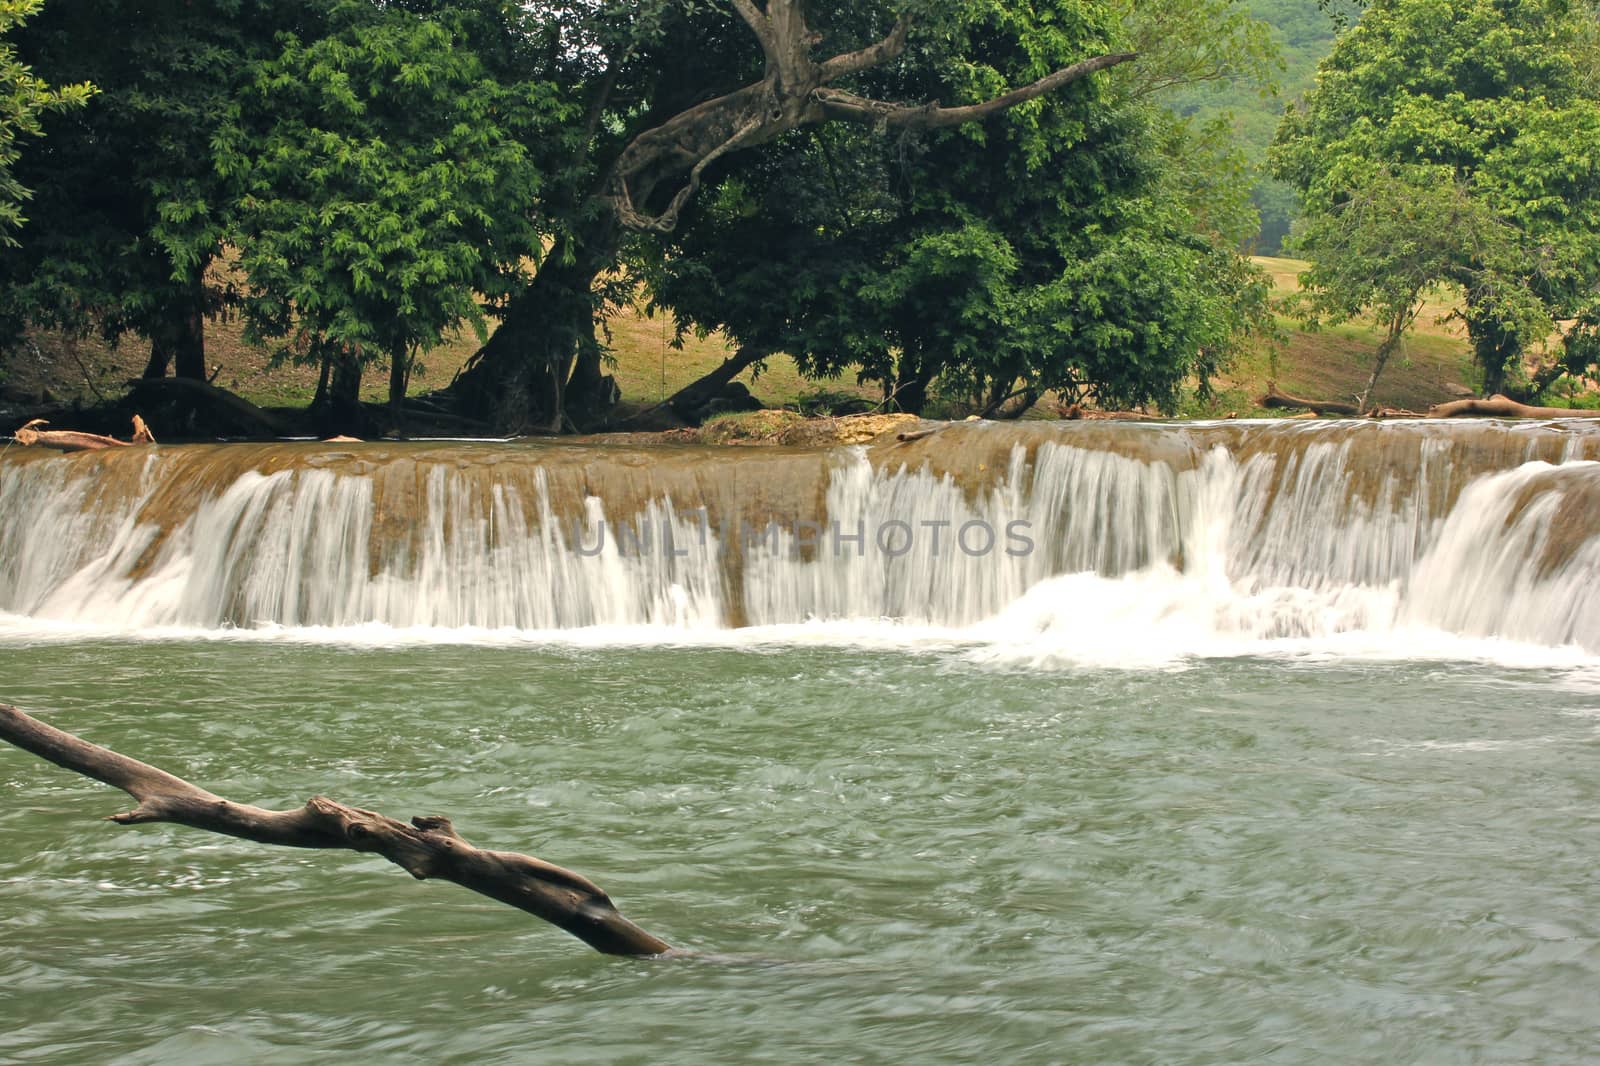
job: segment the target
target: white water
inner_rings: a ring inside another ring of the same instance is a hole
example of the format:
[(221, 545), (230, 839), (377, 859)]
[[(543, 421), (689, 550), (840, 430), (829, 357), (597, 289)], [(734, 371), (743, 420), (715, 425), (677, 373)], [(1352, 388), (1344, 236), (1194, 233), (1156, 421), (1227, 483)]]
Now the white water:
[(999, 661), (1148, 665), (1197, 656), (1264, 654), (1506, 659), (1513, 662), (1582, 663), (1600, 656), (1600, 464), (1526, 462), (1470, 478), (1460, 475), (1449, 442), (1426, 440), (1416, 469), (1363, 472), (1355, 434), (1239, 457), (1216, 445), (1175, 464), (1045, 440), (1032, 454), (1017, 444), (976, 491), (922, 469), (872, 465), (864, 449), (834, 456), (825, 495), (809, 529), (751, 530), (730, 518), (712, 527), (696, 500), (584, 501), (582, 515), (557, 515), (543, 470), (490, 488), (443, 463), (423, 469), (416, 514), (396, 514), (373, 474), (298, 467), (267, 473), (249, 470), (173, 509), (170, 474), (155, 456), (116, 492), (69, 459), (0, 466), (0, 637), (200, 635), (384, 643), (412, 641), (777, 642), (967, 645), (972, 656)]

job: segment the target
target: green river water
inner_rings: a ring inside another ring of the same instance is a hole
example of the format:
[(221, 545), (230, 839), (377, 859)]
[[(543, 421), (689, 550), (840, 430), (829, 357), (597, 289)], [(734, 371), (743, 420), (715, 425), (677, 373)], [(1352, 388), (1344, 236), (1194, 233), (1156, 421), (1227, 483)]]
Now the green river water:
[(281, 641), (41, 640), (0, 644), (5, 698), (87, 738), (158, 764), (231, 798), (288, 808), (317, 792), (400, 816), (444, 812), (477, 845), (530, 852), (593, 876), (632, 920), (696, 955), (663, 961), (604, 958), (549, 925), (448, 884), (414, 882), (379, 858), (263, 847), (170, 826), (117, 827), (95, 819), (128, 806), (125, 795), (0, 746), (0, 1061), (49, 1064), (282, 1062), (858, 1063), (1589, 1062), (1600, 1045), (1600, 679), (1593, 667), (1287, 656), (1179, 660), (1160, 669), (1028, 668), (978, 662), (963, 648), (440, 646), (351, 648)]

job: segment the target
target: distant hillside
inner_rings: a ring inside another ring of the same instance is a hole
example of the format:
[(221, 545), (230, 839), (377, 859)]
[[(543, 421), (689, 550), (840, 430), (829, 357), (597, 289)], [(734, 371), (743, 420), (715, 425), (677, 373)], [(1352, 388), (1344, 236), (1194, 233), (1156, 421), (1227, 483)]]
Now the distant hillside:
[[(1319, 9), (1316, 0), (1241, 0), (1253, 15), (1272, 27), (1284, 60), (1278, 95), (1263, 98), (1256, 87), (1240, 84), (1224, 84), (1197, 88), (1175, 96), (1170, 104), (1182, 114), (1191, 114), (1202, 120), (1229, 113), (1249, 163), (1260, 169), (1286, 102), (1294, 99), (1312, 85), (1318, 64), (1329, 53), (1339, 28), (1338, 17), (1350, 22), (1358, 11), (1353, 4)], [(1286, 185), (1261, 175), (1253, 189), (1253, 198), (1263, 218), (1257, 249), (1261, 255), (1278, 255), (1294, 209), (1294, 195)]]

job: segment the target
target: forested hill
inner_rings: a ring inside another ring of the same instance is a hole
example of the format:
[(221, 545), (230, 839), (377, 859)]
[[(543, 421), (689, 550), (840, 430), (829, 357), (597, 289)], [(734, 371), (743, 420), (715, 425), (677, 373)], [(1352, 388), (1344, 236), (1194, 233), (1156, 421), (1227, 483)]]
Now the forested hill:
[[(1264, 97), (1256, 85), (1244, 84), (1218, 84), (1193, 88), (1174, 98), (1173, 105), (1181, 112), (1203, 120), (1230, 113), (1242, 148), (1253, 166), (1260, 168), (1286, 102), (1298, 96), (1312, 84), (1318, 64), (1330, 52), (1341, 18), (1352, 22), (1358, 10), (1353, 3), (1334, 3), (1323, 10), (1315, 0), (1242, 0), (1253, 15), (1271, 26), (1284, 63), (1277, 95)], [(1257, 249), (1261, 254), (1277, 255), (1288, 228), (1295, 197), (1285, 184), (1261, 175), (1253, 190), (1253, 198), (1262, 216), (1262, 226)]]

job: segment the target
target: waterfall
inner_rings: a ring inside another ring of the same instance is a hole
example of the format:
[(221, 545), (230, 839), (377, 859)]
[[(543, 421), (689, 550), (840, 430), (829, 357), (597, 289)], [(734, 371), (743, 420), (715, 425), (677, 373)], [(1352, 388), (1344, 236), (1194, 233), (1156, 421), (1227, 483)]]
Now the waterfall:
[(1467, 423), (1228, 423), (1202, 425), (956, 424), (920, 440), (831, 449), (710, 449), (538, 443), (178, 446), (60, 455), (11, 449), (0, 461), (0, 607), (11, 627), (66, 626), (113, 632), (299, 628), (546, 632), (601, 627), (642, 627), (686, 635), (801, 624), (878, 623), (934, 628), (999, 645), (1038, 641), (1275, 641), (1417, 630), (1599, 652), (1600, 490), (1600, 430), (1583, 425)]

